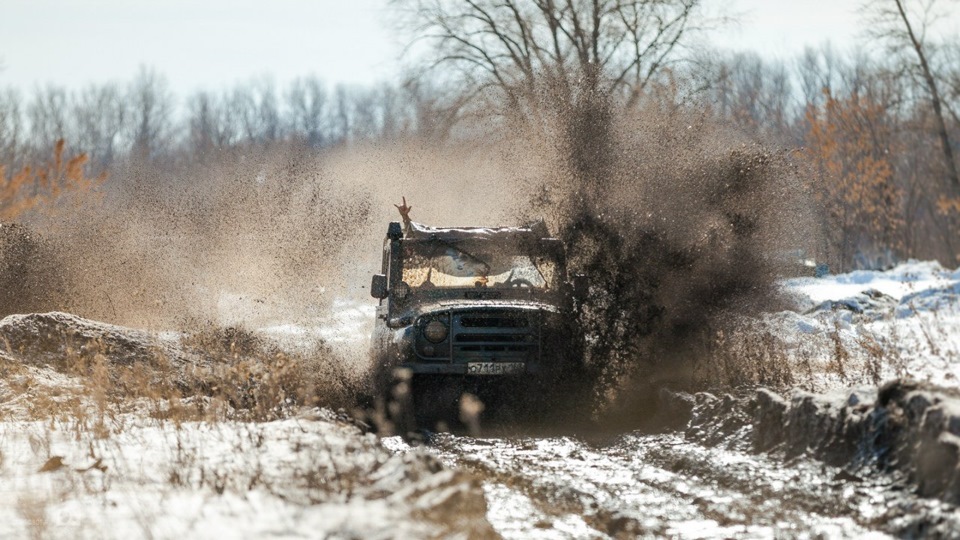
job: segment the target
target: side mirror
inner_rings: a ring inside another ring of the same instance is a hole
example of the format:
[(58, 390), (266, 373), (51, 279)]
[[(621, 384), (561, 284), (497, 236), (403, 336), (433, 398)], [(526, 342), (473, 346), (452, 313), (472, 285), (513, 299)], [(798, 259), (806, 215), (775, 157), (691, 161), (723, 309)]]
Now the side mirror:
[(578, 304), (582, 304), (586, 299), (588, 295), (590, 283), (588, 277), (584, 275), (575, 275), (573, 278), (573, 295)]
[(379, 299), (385, 299), (388, 295), (388, 289), (387, 276), (383, 274), (374, 274), (372, 278), (370, 292), (372, 297)]

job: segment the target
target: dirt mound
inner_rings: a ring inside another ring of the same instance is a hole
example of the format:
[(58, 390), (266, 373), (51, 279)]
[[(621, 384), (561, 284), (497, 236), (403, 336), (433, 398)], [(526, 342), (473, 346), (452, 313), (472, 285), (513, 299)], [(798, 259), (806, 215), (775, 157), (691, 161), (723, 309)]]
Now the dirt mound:
[(0, 337), (4, 342), (7, 352), (25, 362), (58, 366), (67, 356), (98, 352), (109, 356), (112, 362), (131, 364), (138, 361), (149, 361), (161, 353), (174, 354), (171, 348), (163, 345), (152, 335), (147, 332), (84, 319), (68, 313), (50, 312), (12, 315), (0, 320)]
[(752, 451), (781, 454), (786, 460), (807, 454), (831, 465), (843, 467), (853, 476), (895, 471), (903, 474), (922, 496), (940, 498), (953, 504), (960, 504), (960, 397), (954, 392), (908, 381), (894, 380), (877, 389), (861, 389), (822, 395), (796, 391), (788, 399), (766, 389), (759, 389), (753, 395), (744, 397), (725, 396), (719, 397), (706, 393), (697, 393), (686, 432), (687, 438), (714, 445), (723, 444)]
[(178, 409), (176, 413), (191, 417), (208, 415), (211, 401), (224, 404), (219, 414), (235, 418), (261, 420), (286, 417), (299, 406), (349, 407), (362, 381), (350, 375), (331, 349), (321, 342), (311, 350), (290, 352), (265, 336), (237, 327), (200, 326), (190, 333), (159, 334), (87, 320), (70, 314), (54, 312), (43, 314), (11, 315), (0, 321), (0, 348), (3, 352), (4, 369), (23, 367), (51, 371), (74, 377), (86, 387), (83, 393), (105, 395), (119, 404), (130, 398), (149, 398), (158, 404), (186, 400), (199, 404), (190, 410)]

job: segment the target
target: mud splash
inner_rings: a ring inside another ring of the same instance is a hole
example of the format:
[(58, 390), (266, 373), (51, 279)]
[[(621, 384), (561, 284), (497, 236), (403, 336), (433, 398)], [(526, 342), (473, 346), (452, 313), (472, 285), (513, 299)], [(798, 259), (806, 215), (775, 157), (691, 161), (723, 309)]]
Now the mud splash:
[(13, 313), (28, 313), (46, 309), (50, 306), (54, 298), (65, 296), (67, 291), (62, 266), (58, 262), (56, 246), (29, 227), (15, 223), (0, 223), (0, 317)]
[(740, 317), (768, 309), (780, 302), (776, 286), (781, 253), (801, 248), (813, 253), (818, 230), (802, 179), (801, 164), (788, 152), (771, 150), (732, 133), (696, 107), (648, 108), (632, 113), (616, 111), (605, 96), (586, 93), (555, 116), (555, 123), (539, 148), (551, 156), (552, 167), (532, 199), (530, 214), (552, 216), (552, 225), (567, 246), (572, 269), (591, 278), (590, 297), (580, 319), (589, 342), (588, 357), (594, 371), (584, 378), (594, 380), (600, 407), (647, 417), (654, 407), (655, 389), (665, 385), (687, 389), (707, 386), (696, 368), (707, 359), (715, 331), (731, 327)]

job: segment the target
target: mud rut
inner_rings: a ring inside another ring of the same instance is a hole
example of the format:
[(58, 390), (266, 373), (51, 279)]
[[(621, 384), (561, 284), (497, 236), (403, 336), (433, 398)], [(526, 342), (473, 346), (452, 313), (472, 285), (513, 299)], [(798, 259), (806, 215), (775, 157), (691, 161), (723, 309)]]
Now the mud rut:
[[(919, 499), (902, 488), (898, 478), (885, 476), (861, 478), (805, 457), (785, 463), (777, 457), (751, 454), (732, 449), (705, 446), (685, 440), (682, 434), (649, 434), (632, 433), (615, 436), (599, 443), (568, 436), (475, 438), (450, 434), (434, 435), (426, 448), (447, 464), (467, 469), (483, 479), (489, 521), (501, 536), (510, 538), (619, 537), (743, 538), (800, 537), (925, 536), (933, 525), (956, 521), (954, 510), (936, 500)], [(398, 453), (412, 449), (398, 437), (384, 439), (384, 444)]]

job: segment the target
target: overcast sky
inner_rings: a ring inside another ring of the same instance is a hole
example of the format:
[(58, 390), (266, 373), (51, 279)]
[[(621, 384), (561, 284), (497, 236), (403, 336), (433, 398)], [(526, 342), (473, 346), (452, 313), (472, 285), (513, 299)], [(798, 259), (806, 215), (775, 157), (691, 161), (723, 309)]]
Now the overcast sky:
[[(268, 75), (280, 84), (302, 75), (315, 74), (329, 82), (365, 84), (393, 77), (397, 71), (400, 45), (392, 35), (383, 10), (384, 0), (0, 0), (0, 57), (5, 68), (0, 72), (0, 86), (12, 85), (26, 90), (49, 81), (75, 88), (90, 82), (131, 79), (140, 65), (152, 66), (165, 75), (176, 92), (184, 94), (199, 88), (217, 90), (254, 77)], [(862, 29), (857, 11), (863, 0), (725, 0), (732, 10), (743, 15), (741, 24), (715, 38), (724, 47), (754, 50), (766, 56), (792, 57), (807, 45), (818, 45), (828, 40), (841, 48), (851, 46)]]

